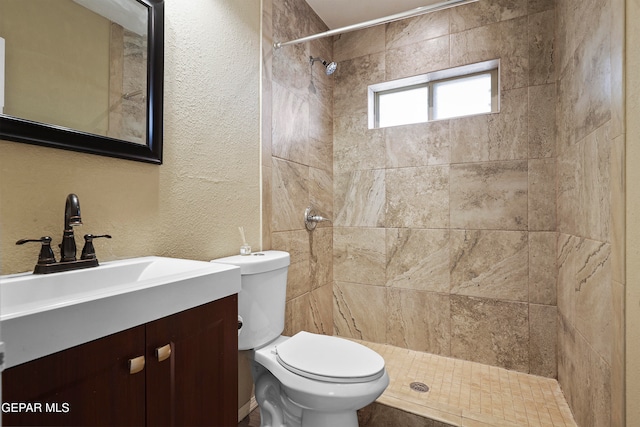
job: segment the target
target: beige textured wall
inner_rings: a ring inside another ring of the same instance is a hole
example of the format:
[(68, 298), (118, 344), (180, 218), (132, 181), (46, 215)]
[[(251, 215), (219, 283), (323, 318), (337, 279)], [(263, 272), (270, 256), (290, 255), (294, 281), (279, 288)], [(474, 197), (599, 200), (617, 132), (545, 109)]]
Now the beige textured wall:
[[(61, 239), (66, 194), (73, 192), (79, 195), (84, 224), (76, 229), (76, 241), (81, 249), (83, 233), (111, 233), (114, 239), (95, 241), (98, 258), (103, 261), (148, 255), (158, 255), (206, 260), (237, 253), (241, 243), (237, 227), (243, 225), (249, 242), (255, 250), (261, 248), (259, 89), (260, 1), (254, 0), (240, 2), (191, 0), (188, 5), (170, 0), (165, 2), (164, 164), (159, 166), (9, 142), (0, 141), (0, 232), (1, 274), (31, 270), (37, 259), (37, 246), (14, 246), (15, 241), (24, 237), (52, 236), (56, 245)], [(241, 358), (239, 401), (242, 406), (251, 394), (251, 378), (245, 360)]]
[[(32, 120), (56, 124), (103, 135), (106, 135), (109, 85), (109, 43), (110, 25), (109, 21), (70, 0), (52, 2), (48, 0), (1, 0), (0, 5), (0, 36), (6, 39), (6, 73), (5, 114)], [(66, 20), (73, 23), (73, 27), (58, 24)], [(53, 77), (57, 83), (51, 84)]]
[(109, 260), (147, 255), (161, 255), (205, 260), (237, 253), (240, 243), (237, 226), (244, 225), (250, 245), (260, 248), (260, 201), (259, 84), (260, 2), (255, 0), (241, 2), (190, 0), (189, 4), (168, 0), (165, 4), (164, 165), (157, 166), (11, 142), (0, 142), (0, 248), (2, 255), (2, 274), (31, 270), (37, 258), (38, 248), (34, 246), (14, 246), (19, 238), (52, 235), (57, 246), (61, 238), (65, 196), (74, 191), (80, 198), (84, 225), (75, 229), (79, 247), (84, 233), (111, 233), (114, 239), (95, 241), (99, 260)]
[(626, 413), (627, 427), (638, 425), (640, 418), (640, 405), (635, 404), (640, 393), (640, 334), (638, 326), (640, 322), (640, 193), (637, 188), (640, 181), (640, 122), (637, 118), (640, 116), (640, 51), (637, 47), (640, 43), (640, 0), (626, 0), (626, 9), (626, 101), (626, 181), (627, 185), (626, 200), (626, 261), (626, 361), (626, 394), (627, 398)]
[[(556, 373), (555, 217), (554, 54), (554, 1), (480, 2), (342, 35), (333, 43), (338, 66), (334, 94), (334, 321), (337, 334), (554, 377)], [(491, 59), (500, 59), (501, 109), (499, 113), (373, 130), (367, 129), (367, 85)]]
[(559, 320), (558, 353), (558, 379), (579, 426), (624, 426), (624, 295), (625, 291), (624, 204), (624, 95), (623, 64), (624, 30), (624, 2), (604, 0), (585, 2), (577, 0), (559, 0), (557, 6), (558, 71), (557, 138), (558, 172), (558, 300)]

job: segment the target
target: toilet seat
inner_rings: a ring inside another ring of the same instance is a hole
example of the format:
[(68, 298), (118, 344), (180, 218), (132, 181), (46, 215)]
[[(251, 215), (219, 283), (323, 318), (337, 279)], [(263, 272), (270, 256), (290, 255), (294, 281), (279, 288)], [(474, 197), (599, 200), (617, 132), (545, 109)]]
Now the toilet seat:
[(277, 360), (281, 366), (294, 373), (310, 379), (338, 383), (362, 383), (376, 380), (384, 374), (384, 359), (376, 352), (358, 343), (341, 338), (310, 333), (302, 331), (277, 346), (276, 351)]

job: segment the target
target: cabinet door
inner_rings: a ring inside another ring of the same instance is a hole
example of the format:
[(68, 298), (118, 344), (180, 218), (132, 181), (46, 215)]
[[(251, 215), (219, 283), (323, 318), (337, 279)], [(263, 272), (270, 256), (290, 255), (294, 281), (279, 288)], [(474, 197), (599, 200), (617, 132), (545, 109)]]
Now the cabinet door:
[[(145, 422), (145, 380), (144, 371), (130, 375), (128, 364), (129, 359), (144, 355), (145, 326), (139, 326), (5, 370), (2, 375), (3, 411), (2, 426), (143, 426)], [(6, 411), (9, 404), (19, 402), (30, 403), (32, 412), (24, 411), (20, 412)]]
[[(146, 324), (147, 354), (146, 380), (147, 386), (147, 426), (237, 426), (237, 294), (226, 298), (191, 309), (150, 323)], [(166, 357), (163, 361), (158, 360), (158, 350), (161, 358)], [(170, 357), (166, 352), (169, 347), (171, 351)]]

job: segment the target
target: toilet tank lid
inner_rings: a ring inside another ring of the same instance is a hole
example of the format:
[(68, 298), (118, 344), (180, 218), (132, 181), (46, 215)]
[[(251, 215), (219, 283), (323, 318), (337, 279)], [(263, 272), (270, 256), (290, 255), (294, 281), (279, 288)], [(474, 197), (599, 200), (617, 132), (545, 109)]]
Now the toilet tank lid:
[(248, 275), (261, 273), (275, 270), (289, 266), (290, 262), (290, 257), (289, 252), (272, 250), (255, 252), (250, 255), (237, 255), (211, 260), (211, 262), (240, 266), (241, 271), (241, 275)]

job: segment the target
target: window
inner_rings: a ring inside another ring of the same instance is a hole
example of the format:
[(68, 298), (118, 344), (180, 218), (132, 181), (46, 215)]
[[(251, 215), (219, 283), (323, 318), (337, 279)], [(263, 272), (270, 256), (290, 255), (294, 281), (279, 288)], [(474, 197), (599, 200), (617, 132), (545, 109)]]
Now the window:
[(369, 86), (369, 128), (379, 128), (431, 121), (477, 114), (498, 112), (498, 61), (494, 60), (476, 64), (474, 64)]
[(411, 87), (392, 90), (377, 93), (377, 103), (378, 127), (386, 127), (407, 124), (425, 122), (429, 120), (428, 110), (429, 100), (429, 85), (420, 85)]

